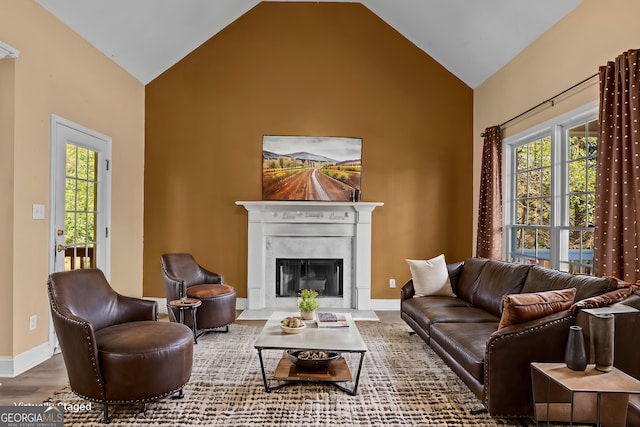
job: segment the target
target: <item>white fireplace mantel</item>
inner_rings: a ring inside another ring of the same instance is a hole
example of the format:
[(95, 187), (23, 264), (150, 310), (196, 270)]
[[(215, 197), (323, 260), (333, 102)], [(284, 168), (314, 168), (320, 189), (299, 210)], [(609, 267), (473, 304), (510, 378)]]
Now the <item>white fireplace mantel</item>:
[(267, 307), (274, 300), (270, 295), (271, 289), (275, 294), (275, 279), (271, 273), (271, 268), (266, 261), (270, 258), (268, 244), (276, 239), (296, 238), (301, 237), (308, 241), (316, 239), (326, 245), (333, 238), (340, 242), (349, 241), (350, 263), (350, 295), (346, 300), (354, 310), (371, 310), (371, 218), (373, 210), (379, 206), (383, 206), (383, 202), (332, 202), (310, 201), (237, 201), (236, 204), (244, 206), (248, 214), (247, 309), (254, 310), (279, 307)]

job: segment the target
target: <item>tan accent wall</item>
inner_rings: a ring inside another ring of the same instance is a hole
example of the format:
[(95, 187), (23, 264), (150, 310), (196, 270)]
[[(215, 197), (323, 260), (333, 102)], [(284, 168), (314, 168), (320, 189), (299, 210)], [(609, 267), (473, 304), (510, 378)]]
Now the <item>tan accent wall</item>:
[(405, 258), (427, 258), (443, 253), (449, 261), (461, 260), (471, 255), (472, 185), (472, 90), (363, 6), (349, 3), (265, 3), (257, 6), (146, 86), (146, 113), (144, 295), (164, 297), (159, 258), (165, 252), (190, 251), (204, 266), (224, 274), (227, 282), (237, 287), (238, 297), (246, 297), (247, 213), (235, 200), (261, 200), (261, 163), (262, 135), (350, 136), (363, 138), (362, 200), (386, 203), (373, 213), (372, 296), (376, 299), (399, 299), (399, 289), (389, 289), (388, 278), (395, 277), (399, 288), (410, 276)]
[[(474, 254), (477, 225), (479, 182), (482, 152), (482, 139), (479, 134), (487, 127), (500, 124), (557, 94), (597, 72), (600, 66), (613, 59), (624, 51), (640, 47), (640, 32), (637, 27), (640, 14), (640, 2), (633, 0), (584, 0), (580, 5), (474, 91), (474, 191), (473, 250)], [(558, 98), (552, 107), (550, 103), (505, 126), (503, 136), (509, 137), (559, 115), (598, 99), (598, 77)]]
[[(55, 114), (112, 137), (113, 147), (111, 262), (111, 283), (120, 293), (136, 296), (142, 296), (142, 248), (144, 140), (144, 86), (35, 2), (2, 0), (2, 12), (0, 16), (0, 39), (19, 50), (21, 55), (15, 61), (13, 81), (13, 104), (7, 108), (4, 98), (0, 104), (0, 112), (13, 114), (13, 136), (6, 149), (13, 153), (13, 173), (2, 170), (1, 194), (10, 211), (0, 210), (0, 224), (12, 238), (9, 243), (0, 244), (2, 289), (0, 313), (9, 317), (9, 322), (0, 322), (0, 356), (15, 356), (48, 341), (48, 305), (46, 283), (49, 267), (50, 115)], [(46, 220), (33, 220), (31, 209), (34, 203), (46, 204)], [(37, 329), (29, 331), (29, 316), (37, 315)], [(6, 73), (0, 71), (1, 85), (6, 86)], [(4, 180), (5, 175), (9, 175), (10, 187)]]

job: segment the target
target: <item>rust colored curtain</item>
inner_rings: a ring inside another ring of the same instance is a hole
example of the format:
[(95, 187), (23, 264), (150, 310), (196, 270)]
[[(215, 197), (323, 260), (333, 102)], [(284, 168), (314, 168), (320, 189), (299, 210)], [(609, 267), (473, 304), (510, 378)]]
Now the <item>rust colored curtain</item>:
[(594, 272), (596, 276), (613, 276), (635, 283), (640, 277), (639, 267), (640, 249), (639, 229), (640, 195), (640, 67), (638, 61), (639, 50), (629, 50), (599, 69), (600, 93), (599, 136), (597, 155), (597, 176), (595, 200)]
[(484, 136), (480, 190), (476, 256), (491, 259), (502, 259), (502, 253), (502, 143), (501, 130), (498, 125), (485, 129)]

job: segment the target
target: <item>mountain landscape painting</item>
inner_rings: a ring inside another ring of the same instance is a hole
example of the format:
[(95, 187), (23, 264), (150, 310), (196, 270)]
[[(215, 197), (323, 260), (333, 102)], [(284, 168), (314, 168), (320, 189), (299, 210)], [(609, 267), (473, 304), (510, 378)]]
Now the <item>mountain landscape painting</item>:
[(263, 169), (262, 194), (263, 200), (349, 201), (358, 200), (361, 189), (361, 164), (362, 138), (338, 137), (278, 136), (263, 136)]

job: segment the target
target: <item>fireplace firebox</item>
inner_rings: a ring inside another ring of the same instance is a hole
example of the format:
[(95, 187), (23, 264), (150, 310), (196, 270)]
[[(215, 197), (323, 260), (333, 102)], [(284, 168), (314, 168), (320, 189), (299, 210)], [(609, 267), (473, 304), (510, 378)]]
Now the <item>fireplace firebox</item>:
[(343, 259), (315, 258), (310, 259), (300, 258), (276, 258), (276, 297), (297, 297), (300, 290), (305, 289), (316, 290), (319, 294), (319, 298), (326, 297), (343, 297)]

